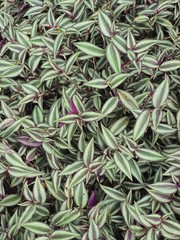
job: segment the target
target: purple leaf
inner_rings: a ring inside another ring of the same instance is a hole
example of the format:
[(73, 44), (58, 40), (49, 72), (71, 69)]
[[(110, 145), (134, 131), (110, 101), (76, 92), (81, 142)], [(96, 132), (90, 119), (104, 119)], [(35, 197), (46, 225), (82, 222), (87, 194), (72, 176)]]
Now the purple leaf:
[(91, 195), (88, 202), (88, 207), (90, 208), (94, 207), (97, 203), (97, 192), (95, 189), (91, 194)]
[(37, 147), (41, 146), (42, 143), (40, 142), (35, 141), (31, 141), (31, 138), (26, 136), (20, 136), (16, 137), (16, 140), (23, 144), (25, 146), (33, 147)]
[(68, 113), (71, 114), (78, 114), (79, 113), (78, 110), (75, 105), (72, 99), (70, 102), (70, 103), (72, 111)]

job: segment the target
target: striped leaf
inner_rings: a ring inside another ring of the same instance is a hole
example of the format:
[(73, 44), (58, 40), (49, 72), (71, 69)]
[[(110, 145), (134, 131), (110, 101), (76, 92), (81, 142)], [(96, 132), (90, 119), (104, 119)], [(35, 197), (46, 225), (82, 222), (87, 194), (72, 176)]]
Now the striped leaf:
[(105, 55), (105, 53), (103, 49), (94, 45), (94, 44), (87, 42), (78, 42), (73, 44), (75, 45), (75, 46), (84, 53), (89, 55), (92, 56), (97, 57), (101, 57)]
[(101, 31), (104, 36), (109, 37), (112, 35), (112, 24), (110, 19), (105, 13), (100, 10), (98, 12), (98, 21), (99, 27)]
[(111, 43), (107, 46), (106, 51), (106, 57), (108, 61), (114, 72), (118, 74), (119, 73), (121, 73), (121, 61), (120, 54), (115, 46)]
[(123, 154), (119, 152), (115, 152), (114, 156), (114, 160), (116, 164), (120, 170), (121, 171), (131, 180), (132, 180), (131, 168), (128, 160)]

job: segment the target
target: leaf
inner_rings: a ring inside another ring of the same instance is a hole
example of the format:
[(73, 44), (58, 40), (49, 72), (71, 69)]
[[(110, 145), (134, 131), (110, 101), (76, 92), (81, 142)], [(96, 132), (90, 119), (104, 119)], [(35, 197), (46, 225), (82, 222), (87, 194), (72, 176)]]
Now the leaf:
[(48, 190), (54, 198), (60, 201), (62, 201), (66, 200), (66, 198), (64, 194), (60, 188), (59, 191), (56, 192), (56, 191), (52, 183), (46, 180), (45, 182)]
[(106, 57), (110, 65), (114, 71), (114, 72), (118, 74), (119, 73), (121, 73), (121, 63), (120, 54), (115, 46), (111, 43), (107, 46), (106, 51)]
[(89, 240), (98, 240), (99, 239), (99, 235), (100, 235), (99, 229), (97, 225), (94, 221), (93, 218), (90, 223), (89, 230), (88, 229), (88, 234)]
[(15, 77), (17, 77), (19, 74), (20, 76), (20, 74), (23, 70), (23, 66), (17, 65), (16, 65), (12, 66), (12, 67), (7, 69), (7, 70), (2, 73), (0, 77), (2, 78), (3, 77), (8, 78), (12, 77), (10, 78)]
[(49, 125), (53, 127), (57, 127), (58, 125), (58, 123), (54, 122), (55, 120), (59, 118), (59, 100), (57, 100), (52, 106), (50, 110), (49, 118), (48, 119)]
[(94, 45), (94, 44), (87, 42), (78, 42), (73, 44), (84, 53), (89, 55), (92, 56), (97, 57), (101, 57), (105, 55), (105, 53), (103, 49)]
[(9, 207), (14, 206), (18, 204), (20, 202), (21, 198), (19, 195), (15, 194), (9, 194), (9, 195), (4, 197), (0, 202), (0, 206)]
[(102, 124), (102, 131), (104, 139), (107, 145), (108, 146), (113, 149), (116, 149), (118, 146), (117, 140), (116, 140), (115, 136), (111, 133), (109, 129), (105, 128)]
[(58, 239), (64, 240), (68, 240), (72, 239), (77, 238), (81, 235), (80, 234), (74, 233), (67, 231), (61, 230), (58, 230), (54, 231), (51, 235), (51, 239), (54, 240), (60, 240)]
[(47, 14), (47, 19), (50, 26), (53, 27), (55, 23), (55, 19), (51, 8), (49, 8), (49, 10)]
[(79, 119), (79, 115), (75, 114), (68, 114), (56, 120), (53, 121), (55, 122), (59, 122), (68, 124), (73, 123), (77, 120)]
[(166, 159), (166, 157), (165, 157), (161, 154), (153, 150), (142, 148), (137, 150), (136, 151), (137, 156), (141, 159), (141, 160), (153, 162), (154, 161), (162, 161)]
[(36, 170), (30, 167), (9, 167), (8, 169), (8, 173), (12, 176), (18, 178), (27, 177), (32, 178), (38, 176), (44, 175), (44, 173)]
[(112, 28), (112, 24), (110, 19), (105, 13), (100, 10), (98, 12), (98, 20), (99, 28), (103, 35), (107, 37), (111, 37), (112, 33), (113, 35)]
[(33, 193), (34, 199), (38, 202), (42, 204), (46, 201), (46, 193), (44, 187), (43, 187), (41, 182), (40, 181), (38, 177), (37, 177), (34, 184), (33, 189)]
[(82, 120), (86, 122), (95, 121), (95, 120), (99, 120), (104, 116), (102, 114), (97, 112), (93, 112), (89, 111), (90, 112), (86, 112), (82, 113)]
[(158, 87), (153, 95), (153, 104), (155, 108), (158, 108), (162, 106), (166, 100), (169, 94), (169, 81), (167, 77)]
[(81, 213), (79, 210), (75, 209), (73, 210), (69, 210), (61, 211), (56, 214), (55, 215), (52, 220), (53, 224), (57, 226), (60, 226), (68, 224), (76, 220), (80, 217)]
[(119, 35), (117, 33), (113, 38), (112, 40), (114, 45), (115, 45), (120, 52), (125, 53), (127, 52), (127, 48), (125, 39)]
[(113, 89), (117, 87), (123, 83), (130, 75), (131, 77), (131, 74), (123, 73), (121, 73), (117, 75), (112, 78), (110, 82), (111, 82), (111, 88)]
[(83, 155), (83, 160), (85, 165), (88, 166), (89, 166), (89, 164), (93, 161), (94, 155), (94, 140), (93, 137), (86, 147)]
[(127, 92), (122, 90), (118, 90), (118, 92), (120, 99), (125, 106), (126, 107), (130, 110), (138, 110), (139, 108), (137, 101), (136, 101), (132, 95)]
[(43, 75), (41, 78), (41, 82), (42, 82), (54, 79), (55, 78), (59, 75), (57, 71), (53, 70), (49, 70), (44, 74)]
[(73, 177), (69, 185), (68, 186), (69, 189), (75, 186), (80, 183), (86, 178), (86, 173), (87, 175), (88, 170), (87, 168), (83, 168), (77, 172)]
[(113, 111), (116, 107), (118, 103), (118, 98), (116, 97), (112, 97), (108, 99), (103, 106), (101, 112), (103, 115), (107, 115), (113, 112)]
[(0, 59), (0, 72), (4, 72), (4, 71), (8, 70), (8, 69), (13, 67), (13, 63), (12, 63), (8, 61), (6, 61), (2, 59)]
[(84, 84), (86, 86), (95, 88), (100, 89), (104, 89), (108, 87), (108, 85), (106, 81), (107, 80), (101, 79), (94, 79)]
[(140, 115), (137, 120), (134, 128), (133, 139), (134, 141), (138, 141), (136, 140), (139, 139), (145, 132), (149, 124), (150, 119), (150, 115), (149, 110), (144, 110), (146, 111), (143, 111)]
[(20, 224), (28, 222), (30, 219), (31, 221), (31, 219), (34, 214), (36, 210), (36, 206), (34, 205), (29, 205), (31, 206), (27, 206), (23, 212), (19, 220), (19, 222)]
[(66, 63), (65, 68), (65, 73), (68, 75), (70, 73), (74, 63), (78, 58), (79, 54), (79, 52), (78, 52), (73, 55), (71, 55)]
[(171, 200), (171, 196), (164, 194), (156, 192), (158, 191), (151, 190), (147, 190), (150, 195), (156, 200), (159, 202), (164, 203), (169, 203)]
[(134, 50), (136, 46), (136, 42), (134, 37), (132, 33), (130, 32), (132, 31), (128, 31), (127, 40), (127, 47), (132, 50)]
[(140, 169), (136, 161), (132, 159), (129, 161), (129, 162), (131, 170), (132, 175), (141, 183), (143, 183), (141, 170)]
[(41, 109), (36, 105), (34, 108), (32, 115), (33, 115), (33, 121), (34, 121), (37, 126), (38, 124), (43, 122), (43, 113)]
[(115, 135), (115, 136), (120, 134), (127, 126), (129, 122), (129, 118), (127, 117), (123, 117), (121, 118), (112, 124), (109, 130)]
[(87, 191), (83, 182), (77, 185), (75, 190), (74, 197), (75, 202), (77, 205), (78, 206), (81, 208), (85, 208), (87, 204), (88, 200), (88, 195)]
[(19, 43), (25, 46), (26, 47), (31, 48), (32, 46), (31, 42), (29, 37), (23, 33), (19, 31), (16, 31), (16, 35), (18, 43)]
[(132, 177), (130, 165), (128, 159), (126, 158), (125, 157), (122, 153), (118, 152), (115, 152), (114, 156), (114, 160), (119, 169), (132, 181)]
[(125, 201), (126, 199), (125, 195), (119, 191), (115, 189), (102, 185), (100, 185), (103, 191), (110, 197), (118, 201)]
[(180, 224), (175, 221), (167, 219), (168, 220), (163, 220), (162, 223), (162, 228), (169, 233), (175, 235), (180, 236)]
[(180, 68), (180, 61), (178, 60), (170, 60), (166, 62), (165, 62), (160, 65), (159, 70), (165, 72), (172, 71)]
[(156, 130), (162, 119), (163, 115), (162, 110), (156, 108), (156, 110), (155, 108), (152, 112), (152, 120), (153, 128)]
[(83, 162), (81, 161), (77, 161), (73, 163), (66, 166), (60, 174), (63, 175), (69, 175), (73, 174), (77, 172), (82, 168)]
[(146, 66), (152, 68), (156, 68), (154, 69), (158, 68), (158, 63), (157, 59), (153, 56), (148, 56), (148, 55), (144, 57), (142, 61), (142, 64)]
[(5, 153), (5, 157), (8, 162), (9, 163), (13, 166), (20, 167), (24, 168), (24, 167), (26, 168), (27, 166), (22, 159), (15, 151), (10, 151), (12, 152)]
[(146, 51), (154, 45), (156, 44), (156, 40), (147, 39), (143, 39), (145, 40), (140, 40), (142, 41), (138, 42), (134, 51), (136, 53), (140, 53)]
[(55, 59), (57, 55), (63, 41), (63, 37), (64, 37), (63, 33), (60, 33), (56, 38), (54, 44), (54, 50), (53, 48), (54, 52), (54, 57)]
[(19, 129), (22, 123), (26, 118), (27, 117), (22, 117), (24, 118), (21, 118), (10, 125), (5, 131), (1, 132), (1, 133), (0, 135), (3, 137), (1, 138), (7, 139), (9, 137)]
[(167, 195), (165, 194), (169, 195), (174, 194), (177, 190), (177, 188), (175, 184), (166, 182), (156, 182), (156, 183), (148, 185), (148, 187), (149, 187), (154, 190), (158, 192)]
[(32, 232), (36, 234), (41, 235), (48, 234), (51, 230), (51, 229), (47, 224), (40, 222), (29, 222), (27, 223), (21, 224), (21, 226), (25, 228), (31, 232)]

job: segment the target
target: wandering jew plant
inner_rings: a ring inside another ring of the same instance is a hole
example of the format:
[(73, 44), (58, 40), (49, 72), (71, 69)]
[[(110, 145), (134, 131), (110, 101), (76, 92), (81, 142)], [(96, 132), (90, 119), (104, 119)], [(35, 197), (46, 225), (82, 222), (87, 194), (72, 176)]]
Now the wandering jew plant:
[(180, 239), (180, 69), (180, 0), (174, 0), (0, 0), (0, 240), (137, 240), (167, 240)]

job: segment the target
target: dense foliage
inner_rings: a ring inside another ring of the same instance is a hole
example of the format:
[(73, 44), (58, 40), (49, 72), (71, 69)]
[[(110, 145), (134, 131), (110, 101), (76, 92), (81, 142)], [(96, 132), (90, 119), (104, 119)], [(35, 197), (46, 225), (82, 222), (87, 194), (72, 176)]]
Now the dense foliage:
[(23, 0), (0, 0), (0, 7), (0, 134), (0, 240), (66, 240), (70, 239), (89, 240), (147, 240), (180, 239), (180, 112), (180, 37), (179, 33), (180, 21), (180, 0)]

